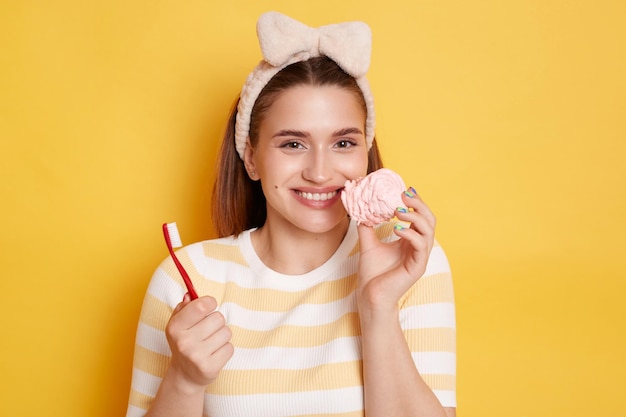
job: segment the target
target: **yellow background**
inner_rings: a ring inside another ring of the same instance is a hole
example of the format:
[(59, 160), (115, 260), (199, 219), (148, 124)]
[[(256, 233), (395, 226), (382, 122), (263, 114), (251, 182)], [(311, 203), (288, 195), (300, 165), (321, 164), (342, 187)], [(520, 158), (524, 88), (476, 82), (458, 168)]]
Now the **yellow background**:
[(576, 1), (557, 0), (393, 1), (219, 1), (63, 0), (50, 1), (4, 0), (0, 5), (0, 199), (2, 275), (0, 294), (0, 416), (114, 416), (126, 413), (135, 327), (143, 293), (155, 266), (167, 255), (160, 231), (161, 222), (177, 221), (184, 243), (213, 236), (208, 213), (216, 150), (227, 112), (244, 79), (260, 57), (254, 26), (259, 13), (275, 8), (314, 26), (348, 20), (368, 21), (375, 36), (370, 78), (377, 102), (378, 134), (387, 165), (401, 173), (424, 197), (439, 217), (438, 238), (447, 250), (454, 271), (458, 314), (458, 416), (515, 417), (622, 415), (626, 407), (625, 386), (626, 168), (626, 4), (622, 0)]

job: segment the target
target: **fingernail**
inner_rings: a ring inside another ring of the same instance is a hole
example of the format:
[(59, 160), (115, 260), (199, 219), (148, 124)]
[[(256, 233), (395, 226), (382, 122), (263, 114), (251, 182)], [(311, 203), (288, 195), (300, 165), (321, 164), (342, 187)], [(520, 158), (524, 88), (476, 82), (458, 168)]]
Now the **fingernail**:
[(394, 225), (394, 229), (400, 231), (407, 229), (401, 224), (398, 223)]
[(408, 209), (404, 207), (398, 207), (396, 210), (401, 213), (407, 213), (408, 211)]
[(404, 192), (405, 196), (410, 197), (408, 198), (412, 198), (415, 197), (416, 193), (413, 193), (410, 189)]
[(417, 195), (417, 191), (412, 187), (409, 187), (409, 191), (415, 195)]

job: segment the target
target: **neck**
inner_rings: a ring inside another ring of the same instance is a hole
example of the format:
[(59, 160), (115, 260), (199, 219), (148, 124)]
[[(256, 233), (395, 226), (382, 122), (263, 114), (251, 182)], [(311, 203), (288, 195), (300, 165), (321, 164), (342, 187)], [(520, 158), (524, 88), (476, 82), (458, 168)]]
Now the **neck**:
[(335, 253), (346, 235), (350, 220), (346, 217), (345, 221), (326, 233), (312, 233), (301, 229), (289, 228), (278, 226), (273, 227), (267, 223), (262, 227), (252, 233), (252, 244), (257, 254), (266, 266), (279, 273), (290, 275), (300, 275), (311, 271), (321, 266)]

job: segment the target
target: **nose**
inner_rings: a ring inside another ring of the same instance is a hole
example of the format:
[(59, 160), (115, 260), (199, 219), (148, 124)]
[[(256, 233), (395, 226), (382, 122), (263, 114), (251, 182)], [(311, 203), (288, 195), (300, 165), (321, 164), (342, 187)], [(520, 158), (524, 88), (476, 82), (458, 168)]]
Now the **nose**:
[(303, 171), (303, 178), (309, 181), (320, 184), (326, 182), (332, 178), (332, 159), (324, 151), (317, 149), (313, 149), (307, 156), (307, 160), (306, 165)]

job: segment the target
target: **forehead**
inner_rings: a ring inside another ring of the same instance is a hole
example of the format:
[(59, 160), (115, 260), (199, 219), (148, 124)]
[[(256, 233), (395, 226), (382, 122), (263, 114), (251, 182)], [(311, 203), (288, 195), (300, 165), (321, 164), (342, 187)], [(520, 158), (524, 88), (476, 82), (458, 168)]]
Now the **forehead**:
[(290, 87), (278, 95), (267, 111), (265, 122), (276, 123), (300, 122), (325, 121), (336, 123), (342, 123), (355, 124), (362, 128), (365, 121), (365, 110), (360, 99), (351, 91), (337, 86), (303, 86)]

